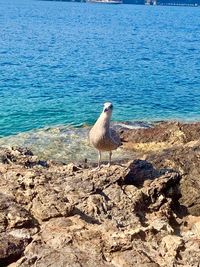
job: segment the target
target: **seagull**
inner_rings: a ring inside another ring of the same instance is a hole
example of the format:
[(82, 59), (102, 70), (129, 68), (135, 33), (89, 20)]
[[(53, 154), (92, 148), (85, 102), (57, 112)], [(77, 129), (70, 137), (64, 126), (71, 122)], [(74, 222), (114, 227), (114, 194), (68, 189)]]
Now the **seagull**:
[(112, 103), (108, 102), (107, 101), (104, 105), (103, 110), (96, 122), (92, 128), (89, 133), (89, 140), (91, 145), (98, 150), (98, 165), (97, 169), (100, 169), (101, 163), (101, 153), (105, 151), (109, 151), (109, 162), (108, 166), (112, 165), (111, 164), (112, 150), (114, 150), (118, 148), (121, 144), (120, 138), (118, 134), (114, 129), (110, 128), (110, 122), (112, 114), (113, 107)]

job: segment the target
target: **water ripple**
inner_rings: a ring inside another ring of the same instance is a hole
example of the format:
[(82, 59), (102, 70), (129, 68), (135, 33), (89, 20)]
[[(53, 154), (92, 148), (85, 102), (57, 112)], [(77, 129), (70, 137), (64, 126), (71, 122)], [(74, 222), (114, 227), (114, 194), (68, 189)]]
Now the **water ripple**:
[(192, 8), (164, 7), (154, 7), (126, 5), (111, 6), (105, 5), (90, 5), (82, 3), (74, 3), (46, 1), (12, 0), (0, 0), (1, 15), (0, 20), (1, 25), (0, 30), (1, 37), (0, 46), (0, 135), (5, 136), (36, 128), (61, 124), (92, 124), (100, 113), (103, 101), (113, 101), (115, 107), (112, 120), (119, 121), (149, 121), (169, 119), (192, 120), (200, 120), (200, 62), (199, 58), (200, 50), (199, 40), (200, 34), (200, 22), (199, 9)]

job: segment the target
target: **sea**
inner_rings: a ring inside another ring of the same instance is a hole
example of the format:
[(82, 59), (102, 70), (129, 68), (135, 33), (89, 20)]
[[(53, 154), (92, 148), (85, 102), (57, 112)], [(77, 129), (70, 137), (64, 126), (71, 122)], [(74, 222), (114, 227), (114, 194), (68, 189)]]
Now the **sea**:
[[(68, 162), (75, 160), (94, 159), (96, 152), (89, 146), (87, 136), (89, 128), (95, 121), (101, 112), (104, 102), (111, 101), (114, 107), (112, 120), (114, 127), (126, 127), (130, 128), (147, 127), (158, 121), (169, 121), (173, 120), (194, 122), (200, 120), (200, 7), (190, 7), (99, 4), (56, 1), (0, 0), (0, 146), (25, 146), (31, 148), (40, 157)], [(128, 153), (120, 149), (114, 157), (126, 157)]]

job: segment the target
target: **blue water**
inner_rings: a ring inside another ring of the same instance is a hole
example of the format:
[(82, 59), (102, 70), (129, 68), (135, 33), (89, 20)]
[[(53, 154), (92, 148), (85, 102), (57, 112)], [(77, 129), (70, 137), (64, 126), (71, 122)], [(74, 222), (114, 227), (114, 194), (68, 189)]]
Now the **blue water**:
[(102, 103), (106, 101), (112, 101), (115, 107), (113, 115), (113, 121), (148, 121), (177, 119), (182, 120), (200, 120), (200, 8), (123, 5), (111, 5), (21, 0), (0, 0), (0, 136), (6, 136), (37, 128), (58, 125), (65, 125), (92, 124), (95, 120), (102, 108)]

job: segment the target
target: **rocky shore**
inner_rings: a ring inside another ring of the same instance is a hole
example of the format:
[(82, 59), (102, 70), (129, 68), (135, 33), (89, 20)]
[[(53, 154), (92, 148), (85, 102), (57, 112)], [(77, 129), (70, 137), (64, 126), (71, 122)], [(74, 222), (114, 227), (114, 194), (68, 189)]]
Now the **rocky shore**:
[(27, 148), (0, 148), (0, 266), (25, 267), (31, 266), (44, 267), (50, 266), (89, 267), (129, 267), (133, 266), (150, 267), (170, 267), (175, 266), (198, 267), (200, 262), (200, 123), (186, 124), (175, 122), (158, 123), (154, 128), (129, 130), (121, 129), (121, 135), (124, 149), (132, 150), (135, 156), (126, 162), (114, 162), (110, 168), (104, 166), (100, 171), (92, 171), (92, 167), (88, 163), (74, 164), (66, 164), (40, 160)]

